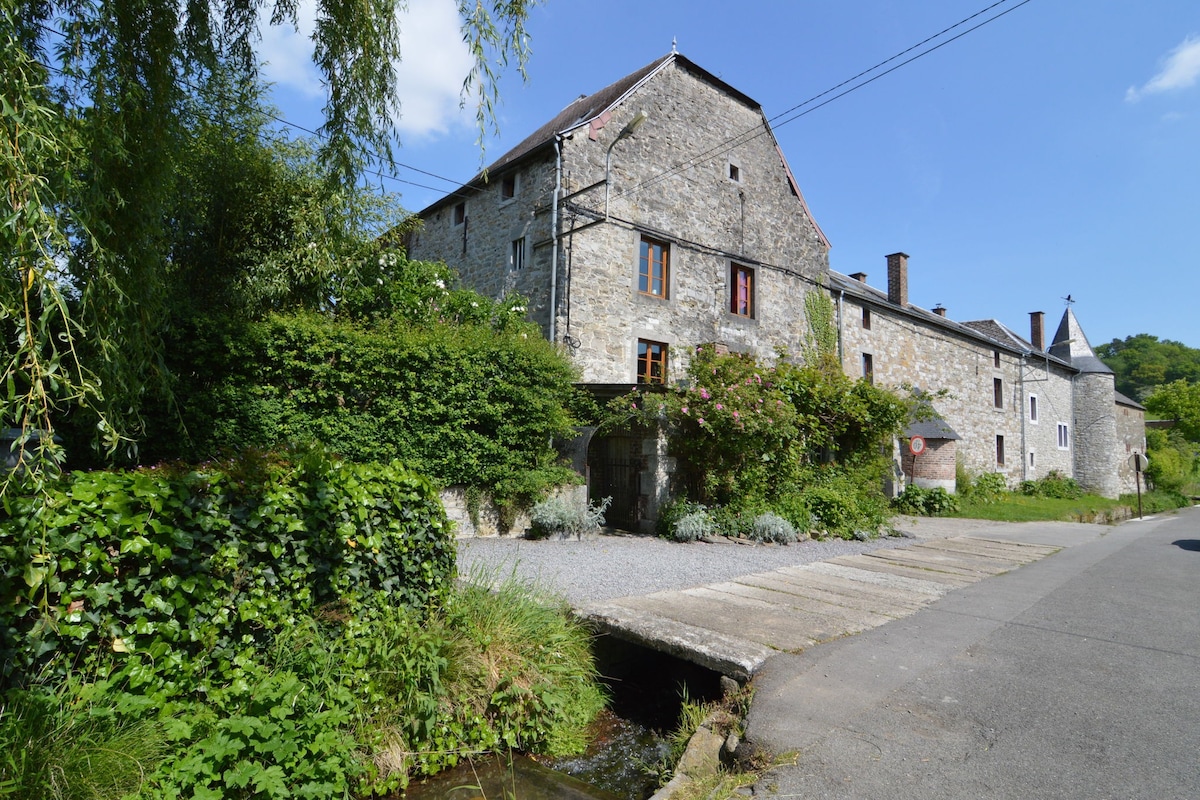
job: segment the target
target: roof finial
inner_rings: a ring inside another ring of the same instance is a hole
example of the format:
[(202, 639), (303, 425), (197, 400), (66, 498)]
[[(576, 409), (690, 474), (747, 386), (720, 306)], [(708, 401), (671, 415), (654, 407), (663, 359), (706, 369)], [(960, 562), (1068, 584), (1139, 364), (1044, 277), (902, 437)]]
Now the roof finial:
[(673, 36), (672, 43), (672, 51), (671, 49), (672, 54), (678, 54), (677, 47), (677, 38)]
[(1071, 306), (1075, 302), (1070, 293), (1064, 299), (1066, 306)]

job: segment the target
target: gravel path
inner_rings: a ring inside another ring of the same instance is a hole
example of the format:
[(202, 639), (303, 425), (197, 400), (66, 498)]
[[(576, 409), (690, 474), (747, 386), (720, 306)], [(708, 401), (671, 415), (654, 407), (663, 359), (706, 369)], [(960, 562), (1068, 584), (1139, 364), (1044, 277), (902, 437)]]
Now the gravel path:
[(836, 540), (804, 542), (788, 546), (739, 544), (731, 542), (679, 544), (648, 536), (600, 534), (577, 540), (529, 540), (518, 538), (465, 538), (458, 541), (460, 574), (466, 575), (479, 567), (505, 577), (511, 573), (561, 593), (573, 605), (684, 588), (728, 580), (735, 577), (911, 543), (913, 539), (957, 535), (979, 526), (972, 520), (920, 520), (915, 522), (902, 518), (892, 522), (907, 538), (885, 538), (864, 542)]

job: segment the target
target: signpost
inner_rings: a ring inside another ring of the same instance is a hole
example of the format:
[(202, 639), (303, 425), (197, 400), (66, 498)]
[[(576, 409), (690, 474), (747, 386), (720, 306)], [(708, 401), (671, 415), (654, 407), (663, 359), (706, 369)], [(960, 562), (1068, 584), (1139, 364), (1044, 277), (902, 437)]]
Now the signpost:
[(909, 441), (909, 449), (913, 456), (918, 456), (924, 453), (926, 449), (926, 442), (924, 438), (920, 436), (912, 436)]
[(1141, 483), (1141, 475), (1148, 465), (1148, 458), (1143, 454), (1135, 452), (1131, 457), (1135, 474), (1135, 479), (1137, 488), (1138, 504), (1138, 516), (1140, 520), (1143, 517)]

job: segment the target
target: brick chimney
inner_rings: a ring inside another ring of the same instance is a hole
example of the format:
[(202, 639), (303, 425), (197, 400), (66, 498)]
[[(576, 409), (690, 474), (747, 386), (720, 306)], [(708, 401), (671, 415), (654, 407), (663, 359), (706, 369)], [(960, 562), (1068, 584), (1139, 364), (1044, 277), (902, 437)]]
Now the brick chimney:
[(908, 254), (899, 252), (887, 256), (888, 282), (888, 301), (903, 308), (908, 305), (907, 268)]
[(867, 277), (867, 273), (863, 272), (857, 272), (849, 275), (850, 278), (855, 280), (861, 283), (866, 283)]
[(939, 304), (931, 310), (935, 314), (941, 317), (946, 317), (947, 309)]
[(1036, 312), (1030, 312), (1031, 322), (1031, 342), (1035, 350), (1042, 351), (1045, 349), (1044, 334), (1044, 312), (1038, 311)]

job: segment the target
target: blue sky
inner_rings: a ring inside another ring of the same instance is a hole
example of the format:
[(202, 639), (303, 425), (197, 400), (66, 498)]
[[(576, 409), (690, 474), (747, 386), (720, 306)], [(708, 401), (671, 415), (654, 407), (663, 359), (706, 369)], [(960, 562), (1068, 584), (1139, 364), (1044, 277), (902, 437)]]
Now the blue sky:
[[(849, 94), (785, 124), (772, 125), (812, 213), (832, 243), (831, 266), (842, 273), (867, 272), (872, 286), (886, 286), (885, 254), (909, 253), (910, 301), (929, 309), (942, 303), (953, 320), (996, 319), (1027, 336), (1029, 311), (1046, 311), (1048, 326), (1056, 326), (1068, 294), (1092, 345), (1144, 332), (1200, 348), (1200, 4), (1192, 0), (1007, 0), (922, 50), (989, 18), (1005, 15)], [(988, 7), (988, 0), (745, 0), (741, 3), (673, 0), (550, 0), (532, 10), (529, 82), (510, 72), (503, 80), (499, 136), (487, 136), (485, 161), (503, 153), (580, 94), (590, 93), (667, 53), (676, 38), (679, 52), (759, 102), (772, 118)], [(399, 161), (451, 181), (400, 168), (385, 187), (402, 193), (405, 206), (416, 211), (473, 175), (481, 165), (473, 109), (458, 110), (458, 89), (470, 63), (458, 34), (454, 0), (412, 0), (401, 24), (406, 31)], [(323, 99), (304, 36), (277, 31), (266, 34), (262, 48), (283, 117), (315, 127)]]

